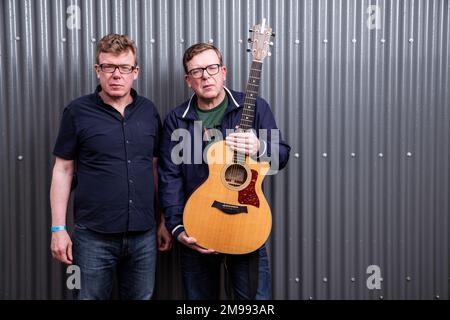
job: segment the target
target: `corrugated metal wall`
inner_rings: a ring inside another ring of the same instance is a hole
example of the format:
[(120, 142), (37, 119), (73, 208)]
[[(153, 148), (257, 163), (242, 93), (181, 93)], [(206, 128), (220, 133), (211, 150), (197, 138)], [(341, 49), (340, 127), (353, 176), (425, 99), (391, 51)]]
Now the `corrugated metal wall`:
[[(64, 298), (72, 296), (65, 286), (65, 268), (52, 260), (49, 251), (50, 216), (48, 195), (53, 161), (51, 154), (63, 107), (75, 97), (92, 92), (96, 84), (92, 66), (96, 41), (108, 32), (127, 33), (138, 43), (142, 73), (135, 87), (156, 103), (162, 116), (189, 96), (183, 80), (181, 58), (185, 48), (197, 41), (211, 41), (222, 50), (229, 70), (228, 86), (243, 90), (247, 77), (250, 58), (245, 52), (249, 27), (266, 17), (277, 35), (272, 57), (264, 62), (261, 93), (271, 104), (279, 125), (293, 150), (287, 169), (267, 182), (268, 197), (273, 207), (274, 225), (269, 247), (273, 274), (274, 299), (448, 299), (450, 275), (449, 235), (450, 81), (450, 6), (447, 0), (375, 1), (353, 1), (191, 0), (128, 1), (120, 0), (1, 0), (0, 5), (0, 160), (0, 237), (1, 241), (0, 276), (0, 299)], [(177, 249), (161, 258), (158, 265), (157, 298), (182, 298), (182, 289), (178, 266)], [(382, 278), (381, 289), (369, 289), (366, 283), (377, 284), (366, 271), (369, 265), (379, 266)]]

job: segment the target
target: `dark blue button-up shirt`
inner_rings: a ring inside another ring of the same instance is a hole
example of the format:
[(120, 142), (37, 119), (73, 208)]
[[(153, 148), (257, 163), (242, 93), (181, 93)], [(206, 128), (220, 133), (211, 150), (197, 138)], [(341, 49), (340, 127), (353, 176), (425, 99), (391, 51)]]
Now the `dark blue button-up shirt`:
[(74, 100), (65, 108), (53, 154), (58, 157), (76, 162), (76, 182), (74, 204), (74, 222), (95, 231), (106, 233), (149, 230), (155, 225), (154, 202), (153, 158), (158, 156), (158, 144), (161, 121), (154, 104), (149, 100), (140, 96), (132, 89), (133, 102), (125, 108), (124, 117), (116, 110), (103, 102), (99, 95), (100, 85), (94, 93)]

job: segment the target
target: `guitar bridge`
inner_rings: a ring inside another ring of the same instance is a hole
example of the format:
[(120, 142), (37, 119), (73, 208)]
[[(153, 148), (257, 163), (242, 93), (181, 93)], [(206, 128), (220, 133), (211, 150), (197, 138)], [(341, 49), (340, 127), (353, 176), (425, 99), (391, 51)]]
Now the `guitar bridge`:
[(212, 207), (216, 208), (223, 212), (227, 214), (235, 214), (248, 213), (247, 207), (245, 206), (241, 206), (230, 204), (223, 203), (218, 201), (214, 201), (212, 205)]

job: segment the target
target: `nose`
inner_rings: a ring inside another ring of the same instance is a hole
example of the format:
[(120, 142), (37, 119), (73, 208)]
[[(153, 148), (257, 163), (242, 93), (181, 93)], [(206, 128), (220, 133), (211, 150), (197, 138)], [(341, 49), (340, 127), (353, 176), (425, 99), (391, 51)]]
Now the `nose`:
[(121, 74), (118, 67), (117, 66), (112, 74), (113, 77), (116, 78), (121, 77)]
[(203, 72), (202, 79), (205, 79), (206, 80), (210, 78), (211, 77), (209, 73), (208, 73), (206, 69), (204, 69)]

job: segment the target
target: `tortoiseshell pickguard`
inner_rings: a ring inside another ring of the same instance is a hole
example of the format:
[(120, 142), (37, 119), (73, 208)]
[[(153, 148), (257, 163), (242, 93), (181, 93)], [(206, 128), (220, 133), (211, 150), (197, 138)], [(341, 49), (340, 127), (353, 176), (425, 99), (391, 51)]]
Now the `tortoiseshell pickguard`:
[(238, 192), (238, 202), (241, 204), (251, 205), (259, 208), (260, 204), (260, 202), (257, 194), (255, 190), (255, 186), (257, 178), (258, 178), (258, 174), (256, 170), (251, 170), (252, 174), (252, 176), (250, 184), (244, 189)]

